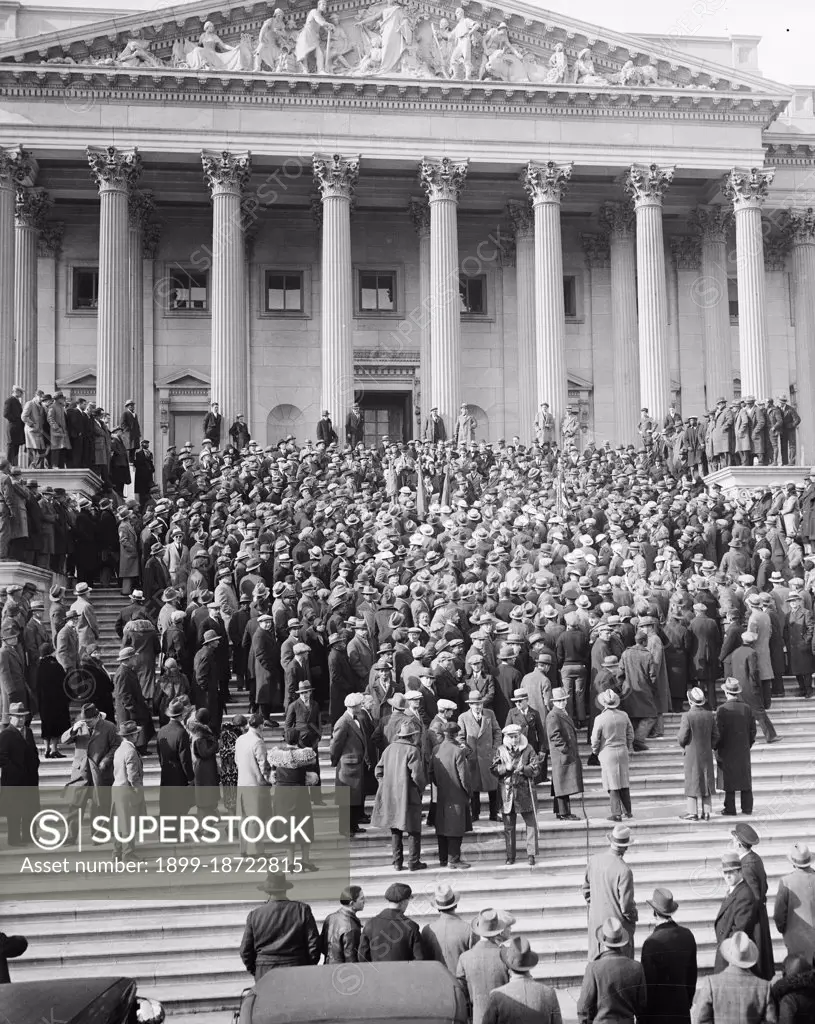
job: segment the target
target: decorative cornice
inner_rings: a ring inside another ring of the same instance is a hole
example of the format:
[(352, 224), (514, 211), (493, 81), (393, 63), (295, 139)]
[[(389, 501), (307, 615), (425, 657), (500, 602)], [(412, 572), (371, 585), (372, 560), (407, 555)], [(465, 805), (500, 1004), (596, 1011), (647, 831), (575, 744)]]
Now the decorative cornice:
[(770, 185), (774, 179), (775, 169), (750, 168), (749, 170), (734, 168), (725, 177), (721, 186), (722, 193), (733, 205), (735, 211), (751, 208), (760, 208), (763, 204), (767, 197)]
[(201, 159), (205, 182), (212, 196), (228, 194), (241, 196), (248, 185), (251, 172), (251, 153), (247, 151), (235, 153), (226, 150), (218, 152), (214, 151), (202, 150)]
[(815, 143), (802, 142), (797, 140), (793, 142), (779, 141), (764, 141), (765, 163), (771, 166), (811, 166), (815, 160)]
[(630, 201), (624, 202), (607, 202), (602, 205), (599, 212), (600, 223), (610, 235), (612, 239), (621, 240), (630, 238), (635, 235), (636, 217), (634, 209)]
[(323, 158), (314, 153), (312, 160), (313, 177), (320, 197), (323, 201), (330, 198), (340, 198), (352, 200), (359, 175), (360, 157), (346, 158), (337, 153), (328, 158)]
[(121, 150), (113, 146), (106, 147), (87, 147), (87, 155), (92, 178), (100, 191), (116, 190), (129, 192), (135, 185), (141, 175), (142, 167), (141, 157), (137, 149)]
[(791, 209), (783, 212), (781, 227), (782, 231), (792, 246), (815, 245), (815, 212), (812, 207), (802, 210)]
[(534, 206), (544, 203), (559, 203), (568, 191), (569, 182), (571, 178), (573, 162), (559, 164), (553, 161), (549, 161), (544, 164), (537, 164), (530, 161), (527, 166), (521, 174), (521, 182)]
[(786, 234), (779, 234), (769, 235), (765, 230), (763, 244), (763, 254), (765, 271), (785, 271), (787, 258), (790, 250), (791, 240)]
[(579, 240), (584, 253), (586, 265), (589, 269), (604, 269), (610, 267), (610, 245), (609, 236), (604, 233), (580, 233)]
[(506, 205), (516, 242), (519, 238), (534, 238), (534, 214), (529, 201), (509, 200)]
[(411, 197), (408, 205), (408, 211), (416, 231), (420, 238), (430, 235), (430, 208), (427, 200), (414, 197)]
[(447, 200), (457, 202), (465, 183), (469, 161), (453, 161), (448, 157), (444, 157), (440, 160), (434, 160), (422, 159), (419, 165), (419, 182), (426, 194), (429, 202)]
[(697, 236), (675, 236), (670, 239), (670, 244), (672, 259), (676, 266), (677, 270), (699, 270), (701, 266), (701, 239)]
[(49, 208), (52, 204), (52, 200), (46, 191), (40, 188), (28, 188), (18, 187), (16, 191), (15, 218), (15, 223), (18, 227), (31, 228), (35, 230), (40, 230), (45, 222), (45, 218)]
[(675, 167), (661, 167), (654, 162), (648, 166), (632, 164), (625, 173), (623, 179), (624, 190), (632, 197), (635, 206), (657, 205), (661, 206), (665, 195), (673, 180)]
[(0, 149), (0, 188), (11, 189), (33, 185), (37, 171), (37, 163), (31, 154), (21, 146), (10, 149)]
[(38, 256), (46, 258), (57, 258), (61, 253), (65, 226), (63, 222), (46, 222), (40, 229), (37, 242)]
[(699, 206), (691, 211), (689, 220), (691, 225), (700, 235), (703, 242), (714, 243), (726, 243), (727, 235), (733, 223), (733, 211), (728, 207), (721, 205), (709, 205), (707, 206)]
[(137, 229), (143, 232), (155, 206), (153, 192), (148, 190), (135, 189), (130, 192), (128, 199), (129, 223), (131, 228)]
[(155, 222), (149, 222), (144, 225), (142, 237), (142, 255), (144, 259), (153, 260), (156, 258), (161, 237), (161, 225)]

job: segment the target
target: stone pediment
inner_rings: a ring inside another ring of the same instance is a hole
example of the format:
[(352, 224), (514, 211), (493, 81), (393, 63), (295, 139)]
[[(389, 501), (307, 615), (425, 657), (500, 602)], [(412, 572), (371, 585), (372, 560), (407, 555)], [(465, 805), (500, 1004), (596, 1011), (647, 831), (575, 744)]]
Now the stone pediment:
[(48, 67), (63, 73), (74, 67), (86, 77), (90, 67), (108, 75), (121, 72), (135, 82), (143, 74), (172, 75), (174, 81), (217, 75), (267, 78), (271, 80), (309, 78), (320, 88), (321, 82), (409, 80), (489, 86), (497, 83), (589, 94), (655, 94), (680, 90), (747, 95), (756, 103), (786, 104), (790, 89), (757, 76), (692, 58), (651, 41), (618, 33), (520, 3), (472, 2), (458, 5), (408, 0), (320, 2), (319, 6), (286, 0), (272, 13), (270, 5), (243, 0), (225, 0), (216, 8), (210, 3), (185, 4), (6, 43), (0, 46), (0, 74), (3, 64)]

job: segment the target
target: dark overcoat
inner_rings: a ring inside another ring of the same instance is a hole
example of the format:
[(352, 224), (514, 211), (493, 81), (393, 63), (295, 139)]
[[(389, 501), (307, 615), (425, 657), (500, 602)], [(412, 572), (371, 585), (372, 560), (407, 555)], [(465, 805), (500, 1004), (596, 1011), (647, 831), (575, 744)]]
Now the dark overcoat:
[(803, 607), (802, 603), (798, 602), (798, 608), (792, 607), (786, 617), (784, 632), (784, 640), (787, 650), (789, 661), (789, 670), (791, 674), (796, 675), (810, 676), (815, 670), (815, 657), (812, 650), (813, 628), (813, 615)]
[(431, 762), (432, 777), (437, 789), (435, 819), (435, 829), (438, 835), (450, 837), (463, 837), (467, 831), (470, 802), (470, 782), (467, 756), (461, 745), (446, 737), (436, 749)]
[[(714, 966), (714, 973), (719, 973), (727, 968), (727, 962), (720, 951), (721, 943), (738, 931), (742, 931), (751, 937), (755, 932), (759, 916), (759, 904), (750, 888), (744, 880), (738, 883), (733, 891), (726, 894), (719, 909), (714, 925), (717, 947)], [(753, 973), (758, 975), (758, 963), (752, 969)]]
[(728, 700), (717, 708), (716, 717), (719, 740), (716, 753), (718, 767), (717, 782), (718, 788), (725, 791), (737, 791), (752, 790), (751, 762), (750, 749), (755, 741), (757, 728), (756, 719), (750, 707), (740, 699)]
[(641, 1024), (691, 1024), (691, 1006), (695, 992), (697, 979), (697, 945), (692, 932), (671, 919), (658, 924), (643, 943), (640, 960), (645, 974), (648, 996), (646, 1013), (639, 1018)]
[(550, 767), (553, 796), (564, 797), (583, 792), (583, 776), (576, 728), (569, 715), (564, 709), (554, 707), (548, 713), (545, 727), (549, 745)]
[(758, 962), (752, 972), (766, 980), (771, 980), (774, 974), (774, 955), (766, 902), (768, 890), (768, 882), (763, 862), (756, 852), (751, 850), (742, 857), (743, 880), (749, 887), (758, 904), (758, 912), (757, 921), (751, 937), (757, 946), (759, 954)]
[(422, 795), (426, 782), (422, 754), (409, 738), (398, 738), (385, 748), (375, 770), (379, 783), (370, 823), (375, 827), (394, 828), (414, 834), (421, 831), (422, 807)]
[(329, 747), (329, 754), (332, 765), (337, 768), (335, 785), (346, 787), (350, 790), (349, 798), (351, 807), (364, 805), (365, 791), (365, 762), (367, 750), (367, 740), (360, 725), (345, 712), (335, 724)]

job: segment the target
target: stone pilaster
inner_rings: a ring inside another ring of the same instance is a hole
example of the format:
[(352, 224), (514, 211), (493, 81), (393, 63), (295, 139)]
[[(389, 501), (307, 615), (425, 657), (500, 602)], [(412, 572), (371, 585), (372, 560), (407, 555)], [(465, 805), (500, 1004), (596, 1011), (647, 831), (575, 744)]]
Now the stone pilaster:
[(205, 180), (211, 194), (213, 209), (213, 233), (211, 279), (211, 401), (218, 402), (222, 418), (222, 443), (226, 443), (229, 429), (237, 414), (250, 415), (248, 382), (249, 366), (249, 346), (246, 301), (244, 222), (241, 205), (251, 172), (251, 153), (202, 151), (202, 164)]
[(625, 191), (633, 197), (636, 219), (636, 231), (639, 357), (640, 365), (640, 406), (648, 408), (650, 415), (660, 424), (667, 412), (670, 401), (670, 358), (667, 341), (667, 304), (664, 241), (662, 217), (663, 198), (673, 179), (674, 167), (631, 165), (624, 178)]
[(133, 398), (140, 423), (144, 425), (144, 250), (145, 233), (154, 207), (153, 195), (150, 191), (137, 190), (129, 195), (129, 257), (130, 279), (130, 321), (128, 379), (131, 385), (131, 392), (128, 397)]
[(733, 169), (722, 182), (722, 193), (733, 205), (735, 215), (738, 286), (740, 370), (742, 395), (753, 394), (760, 400), (771, 395), (771, 381), (767, 332), (766, 293), (761, 209), (774, 176), (774, 170), (754, 168), (750, 170)]
[(610, 249), (612, 309), (612, 328), (615, 438), (617, 443), (626, 444), (635, 443), (639, 418), (639, 363), (636, 281), (635, 228), (635, 213), (630, 203), (610, 203), (603, 204), (600, 213), (600, 220), (608, 232)]
[(432, 385), (431, 320), (430, 304), (431, 274), (430, 208), (426, 200), (412, 198), (409, 203), (409, 212), (418, 236), (419, 252), (419, 311), (414, 322), (418, 325), (420, 358), (419, 375), (421, 388), (420, 395), (420, 430), (424, 430), (424, 424), (429, 414), (432, 403), (431, 397)]
[(99, 190), (100, 201), (99, 256), (99, 277), (97, 319), (97, 378), (96, 403), (107, 411), (114, 426), (119, 420), (131, 385), (128, 375), (130, 364), (130, 285), (128, 199), (141, 173), (141, 158), (137, 150), (122, 151), (112, 146), (105, 148), (88, 148), (87, 155), (92, 176)]
[(691, 214), (691, 223), (696, 229), (701, 239), (701, 259), (700, 276), (694, 286), (691, 298), (702, 310), (705, 359), (705, 391), (707, 408), (712, 408), (720, 397), (731, 399), (733, 376), (730, 341), (730, 327), (726, 245), (728, 232), (733, 220), (732, 211), (722, 205), (698, 206)]
[(534, 216), (529, 202), (512, 200), (507, 205), (515, 242), (518, 364), (519, 434), (523, 443), (528, 445), (534, 438), (534, 423), (537, 411), (536, 398), (537, 365), (536, 358), (535, 271), (535, 249)]
[(14, 305), (15, 343), (13, 377), (23, 389), (26, 400), (30, 398), (37, 386), (38, 368), (38, 269), (37, 258), (39, 234), (51, 201), (44, 189), (22, 187), (17, 189), (15, 216), (15, 284)]
[(336, 154), (325, 159), (315, 154), (313, 158), (313, 173), (321, 204), (319, 209), (322, 226), (321, 266), (322, 270), (322, 309), (321, 332), (322, 374), (321, 408), (329, 411), (339, 437), (344, 440), (345, 420), (355, 398), (352, 324), (353, 312), (353, 275), (351, 257), (350, 214), (352, 200), (359, 174), (359, 157), (347, 158)]
[(427, 196), (430, 210), (430, 339), (432, 367), (430, 405), (438, 407), (449, 437), (453, 436), (461, 399), (461, 379), (460, 304), (457, 217), (458, 200), (466, 178), (468, 161), (457, 162), (445, 157), (439, 161), (421, 160), (418, 178)]
[(802, 419), (797, 463), (804, 465), (815, 461), (815, 349), (815, 213), (811, 207), (803, 210), (790, 210), (785, 213), (784, 232), (791, 246), (793, 299), (795, 319), (797, 405)]
[(541, 165), (530, 162), (522, 175), (522, 182), (533, 205), (535, 232), (536, 360), (537, 404), (547, 400), (555, 420), (558, 441), (560, 437), (560, 426), (568, 406), (568, 392), (565, 347), (565, 319), (561, 227), (560, 222), (561, 200), (567, 191), (573, 165), (549, 162)]
[(32, 181), (31, 170), (35, 163), (28, 152), (19, 147), (15, 149), (0, 149), (0, 395), (7, 396), (13, 383), (12, 378), (15, 362), (15, 284), (16, 242), (15, 235), (16, 195), (18, 187)]
[(46, 222), (39, 232), (37, 252), (38, 258), (38, 311), (37, 316), (38, 338), (38, 366), (37, 381), (39, 386), (55, 387), (56, 363), (56, 341), (58, 324), (57, 265), (61, 254), (64, 231), (64, 222)]

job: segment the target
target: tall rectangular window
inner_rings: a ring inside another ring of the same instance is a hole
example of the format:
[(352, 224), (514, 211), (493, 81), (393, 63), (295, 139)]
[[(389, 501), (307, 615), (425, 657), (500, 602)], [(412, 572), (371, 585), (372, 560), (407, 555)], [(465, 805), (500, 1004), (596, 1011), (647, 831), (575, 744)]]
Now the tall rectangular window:
[(303, 312), (303, 274), (299, 272), (266, 271), (265, 280), (266, 312)]
[(487, 312), (486, 305), (486, 279), (484, 275), (461, 277), (459, 285), (460, 299), (460, 313), (464, 315), (483, 315)]
[(96, 310), (98, 305), (99, 271), (97, 267), (74, 267), (72, 274), (72, 311)]
[(358, 310), (362, 313), (372, 313), (395, 312), (397, 308), (396, 273), (392, 271), (360, 271), (358, 275)]
[(577, 314), (577, 293), (576, 280), (575, 276), (565, 276), (563, 280), (564, 294), (564, 305), (565, 317), (570, 318), (576, 318)]

